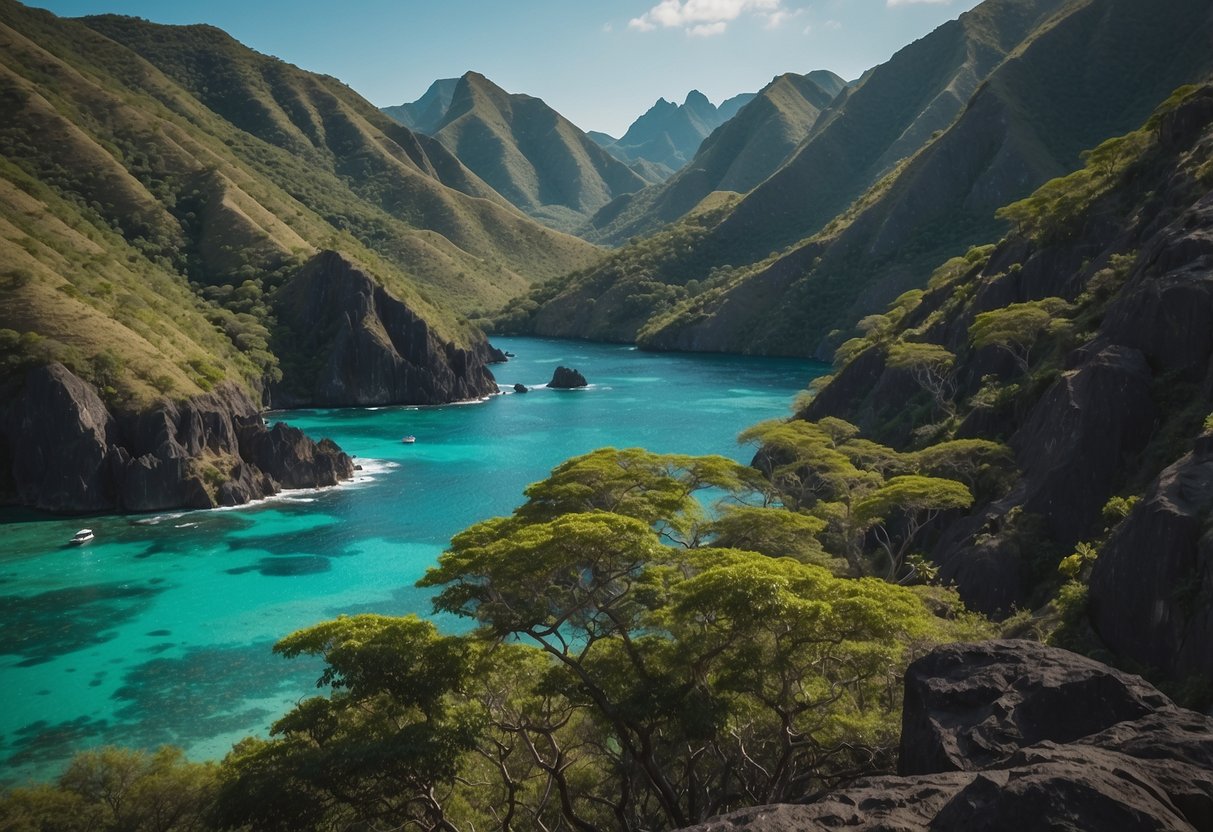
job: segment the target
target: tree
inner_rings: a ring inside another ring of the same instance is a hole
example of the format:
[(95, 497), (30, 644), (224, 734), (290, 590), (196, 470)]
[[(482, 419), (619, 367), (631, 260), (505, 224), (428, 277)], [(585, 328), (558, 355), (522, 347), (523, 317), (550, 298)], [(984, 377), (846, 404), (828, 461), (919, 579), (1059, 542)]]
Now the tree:
[(1047, 298), (1043, 300), (1012, 304), (1006, 307), (978, 314), (969, 331), (970, 341), (975, 348), (995, 347), (1010, 354), (1023, 374), (1029, 370), (1032, 350), (1042, 335), (1065, 326), (1065, 322), (1058, 320), (1058, 316), (1070, 307), (1062, 298)]
[(208, 828), (217, 788), (215, 764), (189, 763), (180, 749), (166, 746), (154, 752), (107, 747), (83, 752), (75, 756), (55, 784), (13, 789), (0, 799), (0, 825), (7, 830), (59, 830), (63, 832), (87, 832), (98, 829), (137, 832), (200, 832)]
[(859, 523), (872, 531), (888, 559), (887, 580), (905, 579), (901, 574), (906, 557), (919, 532), (943, 511), (970, 507), (973, 499), (969, 489), (961, 483), (947, 479), (915, 475), (893, 477), (878, 489), (862, 498), (853, 509)]
[(471, 674), (470, 645), (461, 638), (440, 636), (432, 624), (412, 616), (397, 619), (373, 614), (339, 618), (292, 634), (275, 645), (274, 651), (288, 657), (311, 655), (322, 657), (327, 665), (316, 685), (330, 687), (331, 696), (309, 698), (273, 725), (270, 740), (246, 739), (223, 762), (222, 821), (228, 825), (284, 830), (367, 824), (411, 825), (428, 832), (458, 830), (448, 819), (444, 796), (449, 794), (462, 755), (474, 747), (478, 722), (476, 710), (463, 704), (458, 696)]
[(960, 439), (942, 442), (922, 449), (910, 455), (908, 461), (919, 473), (964, 482), (975, 495), (989, 498), (1005, 488), (1015, 469), (1013, 453), (1005, 444), (981, 439)]
[[(821, 519), (753, 503), (753, 479), (727, 460), (656, 455), (634, 450), (596, 452), (570, 461), (527, 490), (528, 501), (510, 516), (483, 521), (459, 534), (419, 585), (435, 589), (435, 610), (475, 621), (474, 632), (444, 637), (425, 621), (371, 616), (344, 618), (295, 633), (275, 646), (285, 656), (316, 655), (326, 662), (319, 683), (330, 695), (306, 700), (274, 726), (271, 740), (246, 740), (223, 764), (225, 823), (262, 829), (411, 827), (426, 830), (640, 830), (678, 828), (742, 806), (794, 799), (860, 775), (892, 769), (900, 703), (899, 675), (922, 644), (977, 634), (971, 625), (938, 618), (917, 591), (874, 579), (841, 579), (824, 567), (780, 555), (815, 555)], [(834, 419), (814, 426), (816, 439), (843, 447), (858, 439), (852, 426)], [(727, 489), (713, 514), (698, 504), (705, 489)]]
[(955, 415), (956, 409), (952, 399), (956, 392), (956, 383), (954, 371), (955, 355), (945, 348), (935, 344), (903, 341), (893, 345), (888, 352), (888, 366), (908, 371), (923, 390), (931, 396), (937, 408), (951, 417)]
[(816, 536), (826, 529), (826, 522), (820, 518), (775, 507), (729, 506), (706, 527), (713, 546), (751, 551), (774, 557), (791, 557), (801, 562), (829, 565), (830, 560)]

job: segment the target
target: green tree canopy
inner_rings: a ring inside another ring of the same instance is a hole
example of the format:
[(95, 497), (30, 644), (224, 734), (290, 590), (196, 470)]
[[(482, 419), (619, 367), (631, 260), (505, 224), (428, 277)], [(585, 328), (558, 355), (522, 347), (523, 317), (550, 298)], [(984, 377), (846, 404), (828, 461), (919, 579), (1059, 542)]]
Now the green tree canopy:
[(1042, 335), (1066, 325), (1060, 316), (1069, 309), (1069, 305), (1064, 299), (1054, 297), (1023, 303), (1014, 303), (1002, 308), (978, 314), (969, 330), (970, 341), (976, 348), (995, 347), (1007, 352), (1014, 358), (1021, 371), (1026, 373), (1030, 366), (1031, 353)]

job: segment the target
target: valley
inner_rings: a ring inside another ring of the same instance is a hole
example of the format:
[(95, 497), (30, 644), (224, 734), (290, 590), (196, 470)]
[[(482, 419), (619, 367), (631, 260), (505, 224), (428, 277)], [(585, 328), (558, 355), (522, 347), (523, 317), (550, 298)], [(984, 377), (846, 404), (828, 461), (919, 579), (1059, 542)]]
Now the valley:
[[(47, 0), (48, 10), (0, 0), (0, 679), (18, 695), (0, 719), (0, 828), (114, 832), (414, 828), (431, 832), (854, 829), (1071, 828), (1208, 830), (1213, 796), (1213, 537), (1213, 1), (980, 0), (831, 7), (788, 0), (635, 3), (632, 11), (567, 6), (558, 24), (538, 8), (386, 11), (313, 9), (269, 24), (266, 9), (163, 11), (161, 23), (119, 13), (137, 0)], [(885, 57), (862, 67), (841, 58), (875, 42)]]

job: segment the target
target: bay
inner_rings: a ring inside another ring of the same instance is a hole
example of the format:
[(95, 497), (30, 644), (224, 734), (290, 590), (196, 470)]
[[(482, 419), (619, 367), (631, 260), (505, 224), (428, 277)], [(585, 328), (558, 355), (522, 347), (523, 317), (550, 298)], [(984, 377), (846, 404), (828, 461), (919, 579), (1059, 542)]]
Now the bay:
[[(431, 614), (430, 593), (413, 586), (455, 533), (481, 519), (508, 513), (521, 502), (523, 489), (569, 457), (603, 446), (644, 447), (657, 452), (720, 453), (745, 462), (753, 451), (735, 444), (738, 432), (757, 421), (787, 415), (793, 396), (827, 367), (803, 360), (649, 353), (623, 346), (502, 337), (493, 342), (517, 357), (493, 370), (504, 390), (520, 382), (533, 390), (455, 406), (293, 411), (269, 415), (338, 442), (362, 467), (356, 482), (333, 489), (292, 493), (252, 506), (229, 510), (64, 519), (15, 510), (0, 511), (0, 680), (7, 704), (0, 712), (0, 780), (52, 777), (75, 751), (108, 743), (150, 748), (166, 743), (181, 745), (193, 759), (218, 759), (243, 735), (265, 735), (271, 722), (316, 688), (317, 663), (277, 658), (272, 643), (293, 630), (345, 613)], [(541, 387), (561, 363), (582, 370), (592, 385), (582, 391), (556, 391)], [(82, 548), (65, 545), (80, 526), (93, 527), (98, 539)], [(437, 616), (436, 624), (449, 632), (467, 627), (463, 620)]]

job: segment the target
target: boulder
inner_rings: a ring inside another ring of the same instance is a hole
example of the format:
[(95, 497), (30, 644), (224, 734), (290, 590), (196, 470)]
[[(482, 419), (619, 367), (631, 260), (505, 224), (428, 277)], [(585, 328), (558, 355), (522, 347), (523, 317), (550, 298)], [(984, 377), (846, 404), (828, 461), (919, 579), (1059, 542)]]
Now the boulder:
[(1178, 707), (1142, 680), (1060, 649), (1017, 640), (942, 647), (910, 666), (907, 676), (903, 735), (901, 741), (902, 775), (868, 778), (809, 803), (765, 806), (741, 810), (689, 828), (695, 832), (789, 832), (814, 829), (899, 830), (981, 829), (1014, 832), (1027, 829), (1213, 830), (1213, 719)]
[(518, 383), (513, 386), (514, 393), (526, 393), (530, 391), (524, 384)]
[(586, 387), (588, 383), (584, 376), (580, 372), (575, 369), (558, 366), (554, 372), (551, 380), (547, 386), (550, 389), (572, 389)]
[(1026, 641), (1006, 640), (943, 646), (911, 665), (906, 672), (899, 773), (903, 775), (982, 770), (1000, 765), (1023, 747), (1046, 741), (1066, 743), (1098, 732), (1109, 726), (1175, 707), (1167, 698), (1143, 680), (1077, 654)]

